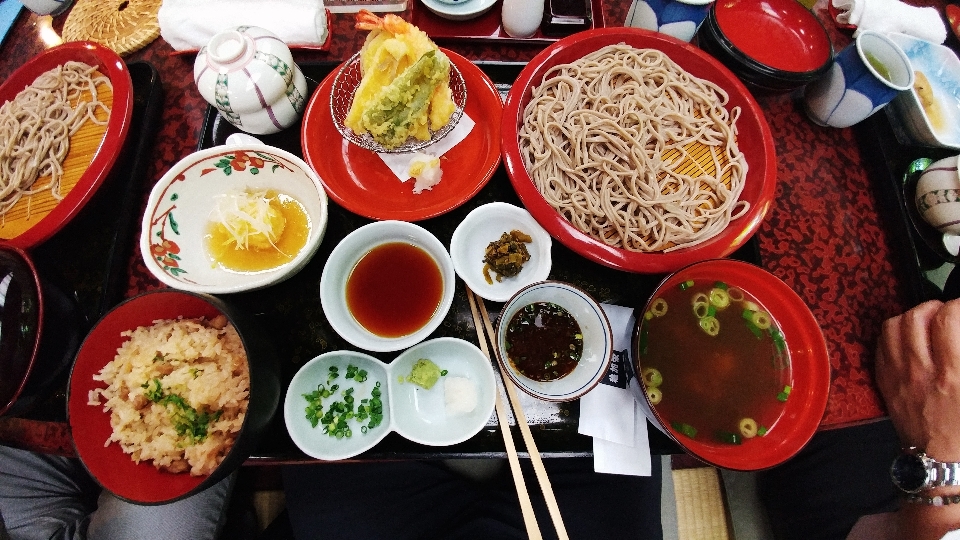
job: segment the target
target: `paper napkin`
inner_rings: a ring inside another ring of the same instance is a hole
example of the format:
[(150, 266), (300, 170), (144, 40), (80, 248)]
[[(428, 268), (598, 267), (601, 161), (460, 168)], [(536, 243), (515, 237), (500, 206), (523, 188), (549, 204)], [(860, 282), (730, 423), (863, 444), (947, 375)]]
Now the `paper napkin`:
[(943, 44), (947, 37), (947, 28), (937, 9), (933, 7), (920, 7), (908, 5), (898, 0), (829, 0), (838, 11), (837, 22), (856, 26), (855, 37), (862, 31), (869, 30), (887, 33), (898, 32), (939, 44)]
[(323, 0), (272, 0), (268, 2), (260, 0), (163, 0), (157, 16), (162, 36), (176, 51), (197, 50), (208, 44), (212, 37), (224, 30), (244, 25), (261, 27), (275, 34), (290, 47), (320, 47), (327, 40), (328, 26)]
[(633, 309), (609, 304), (600, 304), (611, 324), (614, 343), (613, 358), (605, 376), (596, 387), (580, 399), (580, 418), (578, 432), (593, 437), (594, 464), (596, 472), (640, 476), (650, 476), (652, 468), (647, 429), (647, 418), (630, 388), (633, 382), (632, 371), (629, 367), (632, 335), (635, 321)]
[[(475, 125), (475, 121), (464, 113), (452, 131), (438, 141), (420, 150), (420, 152), (431, 155), (438, 158), (451, 149), (467, 137)], [(381, 159), (400, 181), (404, 182), (410, 179), (409, 168), (414, 152), (406, 152), (402, 153), (377, 153)]]

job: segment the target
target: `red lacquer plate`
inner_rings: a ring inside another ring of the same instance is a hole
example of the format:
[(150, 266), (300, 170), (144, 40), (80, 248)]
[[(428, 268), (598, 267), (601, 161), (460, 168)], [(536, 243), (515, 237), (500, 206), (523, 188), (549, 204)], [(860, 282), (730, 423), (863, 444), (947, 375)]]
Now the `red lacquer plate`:
[(459, 206), (471, 198), (486, 185), (500, 163), (500, 118), (502, 102), (494, 83), (476, 66), (461, 56), (444, 48), (445, 53), (460, 70), (468, 88), (465, 114), (475, 121), (476, 125), (466, 138), (441, 157), (442, 181), (437, 185), (419, 194), (413, 194), (413, 179), (402, 183), (375, 153), (348, 142), (335, 127), (331, 114), (330, 98), (336, 70), (325, 78), (308, 103), (302, 122), (301, 141), (304, 159), (319, 176), (330, 198), (351, 212), (373, 219), (386, 220), (419, 221), (443, 214)]
[[(524, 206), (555, 239), (579, 254), (595, 262), (620, 270), (642, 273), (667, 273), (701, 260), (725, 257), (744, 244), (756, 231), (773, 203), (776, 179), (776, 158), (771, 132), (760, 107), (745, 86), (724, 66), (698, 48), (665, 35), (636, 28), (601, 28), (580, 33), (557, 42), (543, 50), (524, 68), (508, 95), (504, 106), (502, 129), (502, 153), (507, 172)], [(737, 125), (739, 147), (746, 158), (749, 168), (741, 198), (752, 205), (745, 215), (734, 221), (717, 236), (696, 246), (665, 253), (661, 252), (649, 253), (633, 252), (607, 245), (577, 230), (543, 198), (527, 173), (519, 150), (518, 135), (522, 112), (529, 100), (531, 87), (540, 84), (546, 71), (557, 64), (571, 62), (605, 46), (623, 42), (634, 47), (658, 49), (691, 74), (714, 82), (729, 94), (728, 109), (738, 106), (741, 112)]]
[[(0, 103), (11, 100), (43, 73), (72, 60), (98, 66), (99, 71), (109, 77), (112, 84), (113, 101), (111, 114), (99, 145), (94, 140), (85, 145), (84, 155), (90, 157), (73, 161), (70, 155), (64, 163), (64, 175), (80, 174), (74, 185), (63, 190), (64, 198), (45, 211), (39, 203), (29, 214), (29, 218), (24, 215), (25, 224), (9, 234), (0, 234), (8, 243), (21, 248), (28, 249), (41, 243), (58, 231), (81, 210), (107, 177), (125, 143), (129, 129), (133, 102), (132, 80), (126, 64), (113, 50), (93, 42), (70, 42), (42, 52), (28, 61), (10, 76), (0, 87)], [(83, 169), (80, 173), (69, 169), (74, 166)], [(13, 227), (15, 219), (10, 219), (6, 224)]]
[[(722, 281), (731, 287), (736, 286), (755, 299), (768, 311), (782, 333), (788, 350), (792, 373), (791, 389), (782, 414), (766, 435), (743, 440), (742, 444), (727, 444), (709, 441), (709, 437), (689, 438), (671, 427), (669, 418), (662, 418), (654, 405), (650, 406), (655, 418), (650, 418), (689, 453), (713, 466), (742, 471), (765, 469), (782, 463), (793, 456), (807, 444), (819, 427), (825, 412), (830, 386), (830, 370), (829, 355), (821, 329), (810, 310), (800, 296), (774, 275), (754, 265), (730, 259), (716, 259), (693, 264), (680, 270), (664, 279), (650, 298), (656, 298), (659, 292), (679, 285), (688, 280), (707, 282)], [(634, 332), (633, 358), (638, 358), (637, 341), (639, 323)], [(691, 358), (704, 358), (703, 351), (691, 354)]]

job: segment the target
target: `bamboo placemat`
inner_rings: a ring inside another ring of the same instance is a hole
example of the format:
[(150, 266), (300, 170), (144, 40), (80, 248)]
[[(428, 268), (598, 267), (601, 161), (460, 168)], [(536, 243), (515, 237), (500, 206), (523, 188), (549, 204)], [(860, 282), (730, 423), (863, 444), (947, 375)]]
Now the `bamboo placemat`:
[(678, 536), (679, 540), (730, 540), (723, 494), (720, 484), (720, 476), (718, 471), (711, 467), (676, 469), (672, 471), (677, 512)]
[(64, 41), (95, 41), (113, 50), (121, 56), (135, 52), (153, 41), (160, 36), (160, 29), (157, 15), (163, 0), (77, 0), (64, 22), (62, 37)]

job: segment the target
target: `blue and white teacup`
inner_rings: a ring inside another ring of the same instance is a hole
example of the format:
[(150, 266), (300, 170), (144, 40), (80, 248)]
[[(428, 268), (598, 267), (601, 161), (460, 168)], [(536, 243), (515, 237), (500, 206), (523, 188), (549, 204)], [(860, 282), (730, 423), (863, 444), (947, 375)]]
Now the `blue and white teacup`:
[(804, 96), (806, 111), (811, 120), (820, 125), (842, 128), (851, 126), (867, 118), (890, 102), (899, 92), (910, 89), (914, 82), (914, 73), (909, 58), (897, 44), (884, 34), (870, 31), (861, 31), (854, 42), (850, 44), (836, 56), (834, 64), (825, 76), (807, 86)]
[(672, 36), (678, 39), (688, 42), (692, 39), (700, 25), (705, 19), (714, 0), (634, 0), (626, 18), (625, 26), (636, 27), (655, 31)]

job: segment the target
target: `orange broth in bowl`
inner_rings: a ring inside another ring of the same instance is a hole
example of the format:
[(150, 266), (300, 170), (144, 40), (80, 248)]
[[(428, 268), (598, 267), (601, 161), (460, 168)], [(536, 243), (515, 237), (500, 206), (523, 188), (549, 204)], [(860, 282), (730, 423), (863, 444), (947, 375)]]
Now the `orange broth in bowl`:
[(778, 324), (758, 301), (740, 289), (718, 281), (688, 280), (677, 286), (662, 290), (649, 305), (639, 329), (636, 351), (638, 370), (648, 401), (662, 421), (681, 435), (706, 443), (739, 444), (753, 437), (767, 435), (783, 414), (792, 384), (790, 353)]

